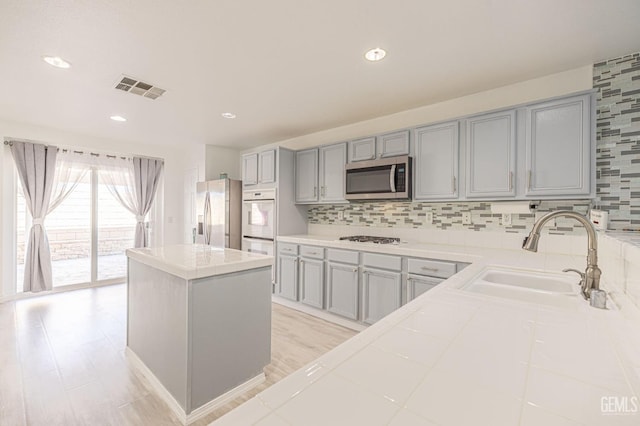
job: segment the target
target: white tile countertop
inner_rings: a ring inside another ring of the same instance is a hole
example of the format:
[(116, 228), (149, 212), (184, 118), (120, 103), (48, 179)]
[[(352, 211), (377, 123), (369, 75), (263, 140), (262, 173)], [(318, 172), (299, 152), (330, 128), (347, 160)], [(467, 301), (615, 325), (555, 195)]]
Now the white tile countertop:
[(272, 386), (215, 422), (215, 426), (236, 425), (456, 425), (523, 425), (640, 425), (640, 312), (624, 292), (602, 285), (609, 294), (607, 311), (591, 308), (587, 302), (579, 298), (570, 308), (557, 308), (468, 292), (461, 289), (491, 265), (556, 272), (565, 267), (585, 268), (585, 256), (567, 256), (508, 250), (422, 244), (402, 244), (395, 246), (340, 242), (331, 237), (297, 236), (278, 238), (283, 241), (403, 255), (463, 261), (473, 263), (440, 285), (397, 310), (307, 366)]
[(181, 244), (149, 248), (126, 249), (126, 254), (129, 258), (171, 274), (188, 280), (230, 273), (245, 270), (269, 266), (273, 264), (274, 257), (232, 249), (212, 247), (208, 245), (198, 244)]

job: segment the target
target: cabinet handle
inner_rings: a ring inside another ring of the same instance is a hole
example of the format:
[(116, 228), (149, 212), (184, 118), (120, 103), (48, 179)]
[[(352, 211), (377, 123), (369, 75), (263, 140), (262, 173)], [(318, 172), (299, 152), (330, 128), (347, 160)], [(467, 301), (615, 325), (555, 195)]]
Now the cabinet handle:
[(456, 178), (454, 175), (452, 178), (452, 193), (456, 194)]
[(423, 270), (434, 272), (437, 272), (439, 269), (438, 268), (424, 267), (424, 266), (420, 268)]
[(325, 197), (324, 196), (326, 195), (326, 188), (327, 187), (323, 186), (321, 188), (321, 196)]
[(313, 195), (315, 198), (317, 195), (317, 187), (314, 186)]
[(293, 250), (289, 248), (283, 248), (282, 250), (285, 251), (290, 252)]
[(315, 252), (307, 252), (312, 255), (316, 255), (319, 253)]
[(358, 268), (353, 268), (352, 272), (356, 273), (357, 271), (358, 273)]
[(513, 173), (511, 170), (509, 173), (509, 190), (510, 192), (513, 188)]
[(531, 187), (532, 171), (530, 170), (528, 170), (527, 187), (528, 191), (529, 189), (530, 191)]
[(300, 260), (300, 264), (304, 264), (304, 260)]

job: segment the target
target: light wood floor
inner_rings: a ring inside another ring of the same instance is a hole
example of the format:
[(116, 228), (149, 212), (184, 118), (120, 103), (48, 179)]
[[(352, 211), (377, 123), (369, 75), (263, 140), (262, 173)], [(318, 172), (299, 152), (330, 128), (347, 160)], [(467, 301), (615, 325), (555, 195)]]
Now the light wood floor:
[[(136, 372), (124, 356), (126, 337), (126, 288), (123, 284), (112, 286), (68, 292), (0, 304), (0, 425), (14, 426), (27, 425), (179, 425), (178, 421), (141, 375)], [(272, 362), (265, 369), (267, 378), (265, 382), (194, 424), (198, 426), (206, 425), (269, 386), (353, 336), (356, 332), (273, 303), (272, 330)]]

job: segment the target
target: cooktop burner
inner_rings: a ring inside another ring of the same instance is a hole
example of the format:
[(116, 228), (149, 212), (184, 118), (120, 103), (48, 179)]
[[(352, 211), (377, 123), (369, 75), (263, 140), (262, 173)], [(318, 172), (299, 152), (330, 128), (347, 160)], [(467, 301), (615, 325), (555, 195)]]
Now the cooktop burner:
[(388, 237), (384, 237), (366, 236), (361, 235), (357, 236), (348, 236), (338, 238), (341, 240), (346, 240), (356, 242), (370, 242), (378, 244), (397, 244), (400, 242), (400, 238)]

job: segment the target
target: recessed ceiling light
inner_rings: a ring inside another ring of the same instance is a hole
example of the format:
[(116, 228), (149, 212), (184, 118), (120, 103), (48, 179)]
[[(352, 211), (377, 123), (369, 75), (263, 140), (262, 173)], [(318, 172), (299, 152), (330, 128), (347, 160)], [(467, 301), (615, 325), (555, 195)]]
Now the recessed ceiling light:
[(53, 66), (58, 68), (67, 69), (71, 67), (71, 64), (67, 61), (59, 57), (55, 56), (43, 56), (43, 60), (49, 64)]
[(115, 115), (110, 117), (111, 120), (119, 122), (126, 122), (127, 120), (127, 119), (119, 115)]
[(386, 56), (386, 51), (380, 48), (375, 48), (366, 52), (364, 56), (367, 60), (372, 61), (378, 61), (382, 59)]
[(230, 113), (231, 112), (226, 112), (221, 114), (222, 117), (228, 119), (232, 119), (236, 118), (236, 114)]

